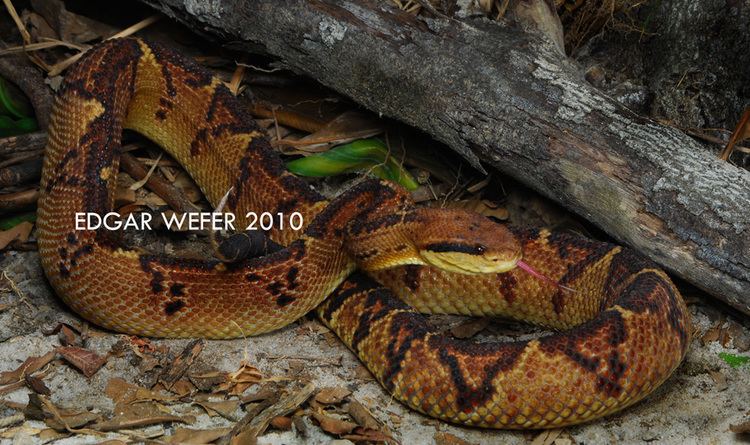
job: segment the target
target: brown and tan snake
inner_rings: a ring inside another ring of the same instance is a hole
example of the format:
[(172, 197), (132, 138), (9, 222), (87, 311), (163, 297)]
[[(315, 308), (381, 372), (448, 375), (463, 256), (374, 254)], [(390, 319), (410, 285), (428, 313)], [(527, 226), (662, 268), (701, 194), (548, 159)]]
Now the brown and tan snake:
[[(57, 294), (83, 318), (114, 331), (145, 336), (227, 338), (266, 332), (283, 327), (316, 307), (320, 319), (335, 331), (394, 397), (416, 410), (453, 423), (494, 428), (548, 428), (584, 422), (619, 410), (645, 397), (668, 378), (684, 357), (690, 340), (689, 314), (680, 295), (663, 270), (628, 249), (567, 234), (506, 228), (482, 217), (464, 211), (415, 208), (407, 193), (396, 186), (372, 180), (362, 182), (330, 202), (288, 171), (244, 108), (222, 83), (201, 67), (166, 48), (136, 39), (121, 39), (104, 42), (88, 52), (67, 75), (55, 101), (43, 170), (37, 222), (40, 253), (44, 269)], [(225, 208), (241, 218), (249, 211), (280, 213), (297, 211), (304, 215), (304, 231), (271, 229), (270, 238), (286, 247), (274, 253), (233, 263), (162, 256), (124, 247), (112, 231), (75, 229), (75, 213), (112, 211), (123, 129), (136, 130), (162, 146), (188, 171), (214, 206), (231, 189)], [(435, 331), (417, 311), (510, 317), (549, 327), (555, 332), (533, 340), (479, 343), (455, 339)], [(524, 263), (549, 279), (544, 281), (514, 267), (522, 250)]]

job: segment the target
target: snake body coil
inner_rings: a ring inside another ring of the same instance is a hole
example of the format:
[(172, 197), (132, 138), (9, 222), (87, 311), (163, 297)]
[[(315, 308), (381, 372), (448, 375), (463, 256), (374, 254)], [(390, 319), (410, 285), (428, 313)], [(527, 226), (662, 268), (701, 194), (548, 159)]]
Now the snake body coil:
[[(160, 46), (133, 39), (108, 41), (89, 51), (67, 76), (55, 101), (43, 171), (37, 223), (41, 260), (47, 276), (61, 298), (84, 318), (115, 331), (148, 336), (226, 338), (278, 329), (317, 307), (318, 314), (360, 358), (389, 392), (416, 410), (454, 423), (495, 428), (546, 428), (578, 423), (612, 413), (645, 397), (671, 374), (685, 355), (689, 342), (689, 315), (679, 293), (662, 270), (628, 250), (568, 235), (531, 230), (514, 232), (523, 248), (525, 262), (558, 284), (545, 282), (516, 269), (502, 274), (465, 275), (415, 264), (386, 269), (368, 268), (373, 279), (353, 270), (374, 255), (392, 262), (400, 250), (414, 250), (401, 241), (411, 226), (436, 227), (434, 214), (413, 209), (404, 191), (376, 181), (367, 181), (329, 202), (286, 170), (264, 136), (228, 90), (201, 67)], [(266, 256), (234, 263), (166, 257), (123, 248), (112, 233), (102, 230), (75, 230), (75, 212), (107, 213), (113, 206), (122, 128), (138, 131), (167, 149), (194, 178), (212, 204), (232, 188), (226, 207), (239, 217), (250, 211), (301, 212), (307, 224), (303, 232), (272, 229), (269, 236), (287, 248)], [(535, 340), (479, 344), (450, 338), (436, 332), (410, 306), (424, 312), (506, 316), (564, 330)], [(446, 232), (486, 224), (445, 213), (439, 227)], [(365, 234), (379, 242), (352, 256), (345, 247), (352, 240), (367, 243)], [(435, 253), (454, 245), (471, 256), (476, 253), (452, 240), (423, 247)], [(430, 238), (431, 230), (418, 230)]]

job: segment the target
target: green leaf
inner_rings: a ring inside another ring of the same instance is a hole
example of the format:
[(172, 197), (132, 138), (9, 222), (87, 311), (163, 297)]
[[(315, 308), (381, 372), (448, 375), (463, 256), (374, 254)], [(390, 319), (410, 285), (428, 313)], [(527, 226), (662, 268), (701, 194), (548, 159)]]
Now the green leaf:
[(30, 102), (20, 89), (13, 84), (0, 77), (0, 137), (7, 137), (30, 132), (38, 128), (37, 120), (33, 117), (33, 108)]
[(6, 218), (0, 219), (0, 230), (8, 230), (25, 221), (31, 222), (35, 222), (36, 218), (36, 212), (29, 212), (22, 214), (16, 215)]
[(418, 183), (402, 166), (397, 160), (392, 157), (384, 143), (376, 139), (363, 139), (339, 146), (325, 152), (291, 161), (286, 164), (287, 168), (294, 173), (302, 176), (323, 177), (365, 170), (369, 170), (379, 178), (396, 182), (408, 190), (414, 190), (418, 187)]
[(0, 115), (0, 137), (7, 137), (30, 132), (34, 131), (38, 128), (37, 121), (33, 118), (28, 117), (15, 120), (7, 115)]
[(2, 114), (9, 115), (17, 119), (32, 117), (34, 113), (32, 105), (28, 99), (19, 88), (2, 78), (0, 78), (0, 113)]
[(736, 355), (722, 352), (718, 354), (720, 358), (726, 362), (730, 367), (734, 368), (738, 368), (749, 363), (750, 363), (750, 357), (746, 356)]

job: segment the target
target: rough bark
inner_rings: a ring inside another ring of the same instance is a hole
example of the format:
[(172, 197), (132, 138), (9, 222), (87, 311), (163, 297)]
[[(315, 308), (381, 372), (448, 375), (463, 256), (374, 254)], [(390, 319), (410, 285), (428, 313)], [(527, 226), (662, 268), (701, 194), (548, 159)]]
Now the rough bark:
[(519, 30), (486, 20), (458, 21), (441, 18), (414, 18), (393, 8), (391, 2), (370, 0), (259, 0), (248, 2), (241, 0), (143, 0), (168, 14), (233, 46), (253, 52), (261, 50), (280, 58), (287, 67), (312, 77), (374, 110), (422, 129), (460, 153), (477, 167), (482, 161), (514, 177), (600, 226), (620, 241), (633, 246), (662, 265), (743, 312), (750, 315), (750, 173), (716, 159), (685, 134), (636, 115), (585, 82), (579, 68), (542, 41)]
[(750, 20), (750, 0), (673, 0), (666, 2), (649, 2), (645, 14), (654, 19), (649, 22), (649, 29), (658, 34), (645, 45), (646, 78), (650, 88), (655, 94), (652, 105), (654, 115), (662, 116), (684, 127), (733, 128), (750, 100)]

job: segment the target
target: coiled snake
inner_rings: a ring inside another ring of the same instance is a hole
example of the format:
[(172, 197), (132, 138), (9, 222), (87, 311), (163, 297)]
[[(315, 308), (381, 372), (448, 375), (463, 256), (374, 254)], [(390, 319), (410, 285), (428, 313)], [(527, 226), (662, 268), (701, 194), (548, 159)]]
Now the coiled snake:
[[(37, 221), (40, 253), (45, 272), (60, 297), (81, 316), (108, 329), (142, 336), (227, 338), (276, 330), (317, 307), (318, 316), (356, 353), (382, 385), (399, 400), (418, 411), (453, 423), (494, 428), (545, 428), (579, 423), (617, 411), (645, 397), (666, 379), (684, 358), (689, 342), (689, 315), (680, 294), (661, 269), (627, 249), (574, 236), (540, 230), (512, 230), (465, 211), (416, 209), (400, 188), (370, 179), (329, 202), (288, 171), (235, 97), (203, 68), (164, 47), (135, 39), (110, 40), (90, 50), (65, 78), (54, 104), (43, 171)], [(241, 225), (247, 211), (302, 212), (307, 225), (303, 231), (271, 229), (269, 236), (286, 248), (271, 254), (234, 263), (160, 256), (123, 247), (111, 231), (75, 229), (75, 212), (105, 213), (112, 210), (123, 127), (138, 131), (164, 147), (193, 177), (213, 205), (231, 188), (226, 208), (236, 214)], [(450, 338), (435, 331), (412, 307), (423, 312), (507, 316), (561, 331), (529, 341), (477, 343)], [(548, 283), (515, 268), (507, 273), (465, 274), (508, 270), (517, 262), (520, 247), (524, 262), (550, 279)], [(355, 270), (358, 264), (369, 270), (371, 278)]]

